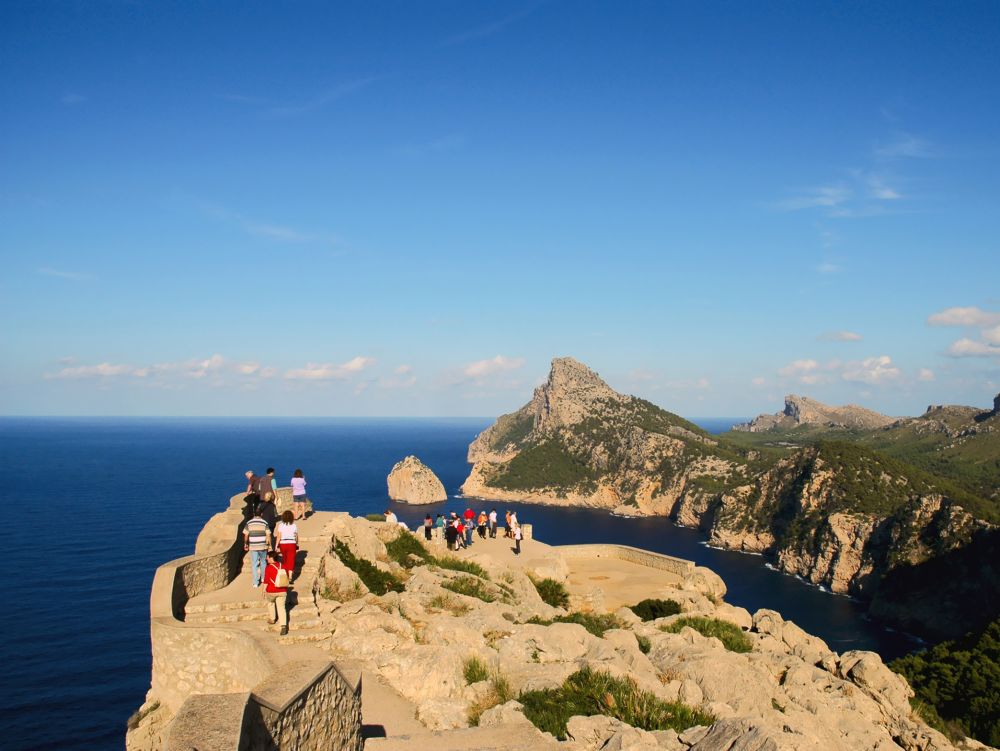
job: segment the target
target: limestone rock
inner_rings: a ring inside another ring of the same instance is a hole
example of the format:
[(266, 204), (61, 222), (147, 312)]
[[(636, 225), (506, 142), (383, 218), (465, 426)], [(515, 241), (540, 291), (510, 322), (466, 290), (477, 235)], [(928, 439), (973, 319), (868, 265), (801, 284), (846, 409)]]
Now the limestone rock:
[(523, 705), (515, 700), (511, 700), (503, 704), (494, 707), (482, 713), (479, 720), (479, 727), (524, 726), (533, 726), (523, 713)]
[(785, 398), (784, 411), (771, 415), (762, 414), (750, 422), (733, 426), (734, 430), (749, 432), (761, 432), (777, 429), (788, 429), (807, 424), (841, 428), (870, 429), (879, 428), (893, 423), (895, 419), (866, 408), (851, 404), (840, 407), (830, 406), (807, 397), (788, 394)]
[(466, 703), (462, 700), (445, 698), (433, 698), (423, 701), (418, 705), (416, 715), (418, 720), (432, 730), (446, 730), (465, 727), (468, 726)]
[(412, 504), (428, 504), (447, 500), (447, 494), (443, 485), (434, 472), (420, 461), (417, 457), (410, 455), (394, 465), (387, 478), (388, 494), (391, 499)]

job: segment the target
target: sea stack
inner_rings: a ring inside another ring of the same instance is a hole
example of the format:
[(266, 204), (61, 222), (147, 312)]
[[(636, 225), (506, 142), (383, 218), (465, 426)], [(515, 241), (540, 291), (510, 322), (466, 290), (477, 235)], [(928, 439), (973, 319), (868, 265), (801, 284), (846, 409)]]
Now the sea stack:
[(394, 465), (387, 478), (388, 494), (391, 499), (412, 504), (428, 504), (447, 500), (447, 495), (442, 483), (432, 470), (420, 461), (417, 457), (410, 455)]

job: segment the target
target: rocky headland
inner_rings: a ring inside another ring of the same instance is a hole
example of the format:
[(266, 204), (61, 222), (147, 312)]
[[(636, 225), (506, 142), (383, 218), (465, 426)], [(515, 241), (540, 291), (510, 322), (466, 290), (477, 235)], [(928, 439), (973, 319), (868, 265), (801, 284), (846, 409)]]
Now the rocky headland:
[[(239, 495), (228, 511), (213, 518), (199, 537), (200, 553), (166, 564), (157, 571), (151, 598), (153, 678), (147, 701), (129, 722), (128, 749), (237, 748), (344, 749), (376, 751), (562, 749), (566, 751), (806, 751), (947, 751), (955, 747), (910, 709), (911, 687), (870, 652), (833, 653), (825, 643), (769, 609), (752, 613), (724, 602), (725, 586), (717, 576), (686, 561), (617, 545), (551, 547), (532, 540), (518, 558), (501, 539), (478, 542), (469, 550), (453, 554), (398, 527), (338, 513), (318, 512), (302, 524), (299, 566), (287, 637), (267, 625), (261, 596), (251, 589), (240, 542)], [(657, 610), (625, 607), (642, 598), (658, 598)]]
[[(785, 410), (763, 434), (769, 419), (756, 421), (759, 439), (746, 432), (713, 437), (686, 420), (644, 400), (615, 392), (591, 370), (571, 358), (556, 358), (546, 383), (536, 389), (530, 402), (516, 412), (501, 417), (470, 444), (468, 459), (473, 465), (462, 492), (480, 498), (601, 507), (623, 514), (668, 516), (680, 524), (701, 529), (715, 546), (769, 555), (777, 567), (836, 593), (848, 594), (876, 603), (879, 615), (932, 638), (956, 636), (983, 625), (1000, 611), (1000, 587), (990, 565), (978, 571), (974, 564), (995, 548), (997, 508), (973, 486), (922, 469), (887, 453), (926, 451), (927, 441), (909, 438), (921, 431), (947, 429), (937, 454), (925, 454), (928, 467), (941, 464), (941, 453), (969, 457), (969, 469), (956, 476), (983, 477), (982, 488), (997, 480), (997, 465), (988, 458), (1000, 421), (996, 414), (972, 409), (962, 415), (929, 413), (921, 418), (898, 420), (858, 407), (833, 408), (801, 397), (788, 397)], [(830, 430), (796, 444), (782, 440), (798, 431), (778, 432), (778, 423)], [(967, 580), (944, 575), (932, 564), (945, 560), (962, 561)], [(870, 442), (844, 440), (846, 431), (869, 430)], [(931, 582), (936, 596), (925, 596)], [(918, 573), (937, 572), (930, 580)]]
[(869, 430), (879, 428), (893, 423), (895, 419), (863, 407), (851, 404), (839, 407), (830, 406), (807, 397), (792, 395), (785, 396), (784, 410), (775, 414), (763, 414), (749, 422), (733, 426), (733, 430), (751, 432), (760, 432), (783, 429), (787, 430), (803, 425), (817, 425), (828, 427)]
[(395, 464), (387, 477), (388, 494), (391, 499), (412, 504), (426, 504), (439, 502), (447, 499), (447, 494), (443, 485), (435, 473), (415, 456), (410, 455)]

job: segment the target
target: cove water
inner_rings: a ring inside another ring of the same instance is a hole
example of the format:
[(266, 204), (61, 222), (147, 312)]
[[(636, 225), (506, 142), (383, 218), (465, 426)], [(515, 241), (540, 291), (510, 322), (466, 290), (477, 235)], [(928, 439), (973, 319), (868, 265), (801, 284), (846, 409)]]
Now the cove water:
[[(280, 485), (287, 485), (294, 469), (303, 468), (316, 509), (365, 514), (387, 508), (385, 477), (395, 461), (414, 453), (437, 473), (451, 496), (446, 503), (418, 507), (390, 504), (400, 518), (412, 527), (428, 512), (465, 509), (466, 500), (455, 497), (468, 471), (467, 446), (493, 419), (82, 419), (0, 418), (0, 456), (4, 460), (0, 499), (9, 516), (7, 556), (2, 569), (7, 592), (0, 652), (4, 700), (0, 705), (4, 749), (121, 749), (128, 715), (142, 704), (150, 679), (148, 600), (154, 570), (163, 562), (192, 553), (196, 535), (212, 514), (225, 508), (229, 497), (245, 488), (243, 471), (275, 466)], [(515, 508), (521, 521), (533, 523), (536, 537), (552, 544), (605, 542), (627, 544), (690, 559), (719, 573), (728, 585), (727, 602), (750, 609), (772, 608), (828, 642), (833, 650), (872, 649), (888, 660), (912, 649), (915, 643), (866, 620), (862, 604), (829, 594), (767, 568), (765, 558), (707, 548), (700, 533), (677, 527), (664, 518), (624, 519), (600, 511), (521, 504), (497, 504), (498, 509)], [(708, 430), (720, 433), (738, 420), (694, 420)], [(492, 504), (472, 501), (475, 510)]]

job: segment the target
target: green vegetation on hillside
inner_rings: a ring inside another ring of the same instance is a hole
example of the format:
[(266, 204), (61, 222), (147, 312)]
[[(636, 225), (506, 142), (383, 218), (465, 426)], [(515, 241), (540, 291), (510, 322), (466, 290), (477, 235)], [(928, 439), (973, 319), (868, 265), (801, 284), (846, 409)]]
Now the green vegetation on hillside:
[(530, 490), (546, 488), (556, 488), (566, 491), (574, 489), (585, 483), (593, 483), (594, 473), (583, 458), (574, 455), (558, 436), (550, 436), (539, 443), (524, 449), (510, 461), (498, 469), (490, 479), (490, 485), (511, 490)]
[(524, 692), (517, 698), (524, 706), (524, 715), (540, 730), (551, 733), (561, 740), (566, 740), (568, 719), (576, 715), (590, 716), (597, 715), (610, 716), (635, 727), (650, 731), (672, 729), (679, 732), (696, 725), (710, 725), (716, 718), (677, 702), (665, 702), (650, 692), (639, 689), (635, 682), (629, 678), (616, 678), (607, 673), (584, 668), (569, 676), (559, 688)]
[(397, 580), (389, 573), (382, 571), (369, 561), (355, 556), (348, 546), (338, 539), (334, 543), (334, 551), (343, 563), (350, 569), (355, 572), (368, 589), (376, 595), (383, 595), (390, 591), (402, 592), (404, 588), (403, 584)]
[(542, 619), (536, 616), (529, 619), (526, 623), (546, 626), (555, 623), (574, 623), (582, 626), (589, 632), (595, 636), (602, 637), (607, 630), (623, 628), (625, 624), (615, 614), (602, 614), (587, 612), (573, 612), (566, 615), (560, 615), (553, 619)]
[(916, 694), (916, 700), (933, 707), (934, 713), (922, 712), (924, 717), (937, 722), (937, 727), (954, 738), (957, 730), (991, 746), (1000, 746), (1000, 618), (989, 624), (984, 630), (957, 641), (944, 642), (925, 652), (906, 656), (891, 663), (890, 667), (908, 679)]
[(529, 577), (542, 600), (547, 604), (554, 607), (565, 608), (569, 606), (569, 596), (568, 592), (563, 584), (555, 579), (549, 578), (538, 579), (533, 576)]
[(666, 626), (661, 626), (661, 630), (671, 633), (678, 633), (685, 627), (690, 627), (704, 636), (718, 638), (726, 649), (734, 652), (743, 653), (752, 651), (752, 643), (749, 637), (737, 626), (730, 622), (712, 618), (697, 616), (684, 616)]
[(511, 444), (519, 447), (530, 433), (534, 424), (534, 416), (528, 413), (520, 411), (512, 414), (505, 415), (498, 419), (495, 433), (490, 443), (491, 447), (495, 450), (502, 450)]

